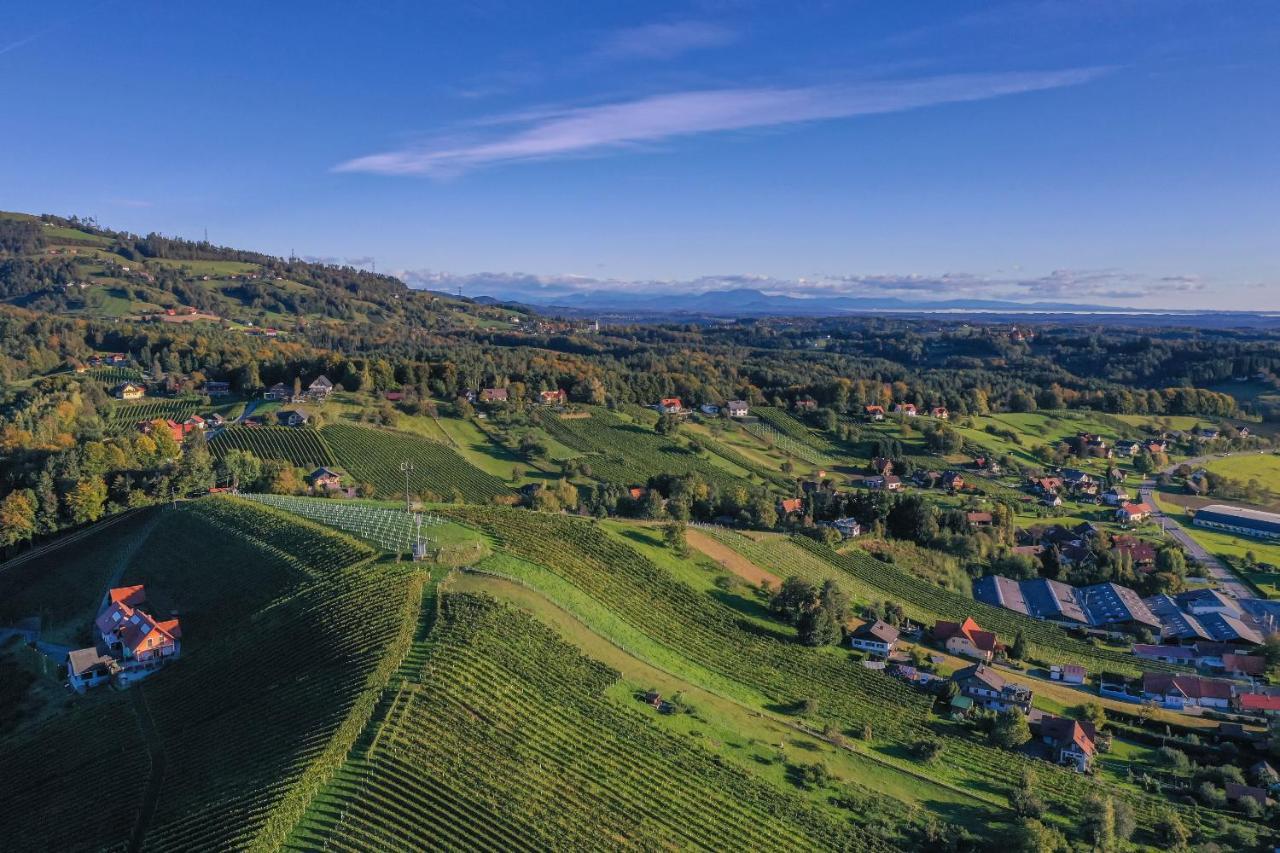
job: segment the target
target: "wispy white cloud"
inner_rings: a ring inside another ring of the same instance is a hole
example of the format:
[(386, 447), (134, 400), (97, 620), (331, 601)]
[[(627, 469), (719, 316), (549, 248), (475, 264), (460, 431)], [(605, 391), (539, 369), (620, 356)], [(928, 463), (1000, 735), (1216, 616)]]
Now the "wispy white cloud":
[(47, 31), (41, 31), (28, 36), (5, 45), (0, 46), (0, 55), (3, 55), (26, 45), (46, 34)]
[(595, 106), (536, 110), (521, 116), (496, 118), (492, 128), (510, 127), (505, 133), (467, 142), (439, 141), (363, 156), (336, 165), (335, 171), (398, 175), (450, 176), (488, 165), (588, 154), (697, 134), (768, 127), (902, 111), (935, 105), (980, 100), (1075, 85), (1095, 79), (1109, 69), (1093, 67), (1051, 71), (936, 76), (906, 80), (863, 82), (849, 85), (778, 88), (741, 88), (678, 92)]
[(603, 40), (593, 54), (597, 58), (616, 60), (668, 60), (695, 50), (720, 47), (733, 43), (739, 36), (737, 31), (716, 23), (690, 20), (678, 22), (650, 24), (616, 31)]

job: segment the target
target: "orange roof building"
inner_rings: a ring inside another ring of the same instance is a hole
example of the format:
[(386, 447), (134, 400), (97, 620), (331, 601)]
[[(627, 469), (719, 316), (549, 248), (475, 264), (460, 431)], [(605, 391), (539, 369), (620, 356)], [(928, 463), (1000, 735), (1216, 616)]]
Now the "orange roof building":
[(946, 649), (952, 653), (989, 662), (999, 647), (997, 635), (983, 629), (969, 616), (961, 623), (942, 621), (937, 622), (933, 630), (933, 635), (936, 640), (945, 644)]
[(102, 607), (94, 623), (100, 636), (96, 646), (71, 652), (68, 660), (73, 664), (79, 661), (85, 665), (68, 665), (70, 685), (79, 692), (108, 679), (121, 686), (145, 677), (179, 654), (182, 633), (179, 619), (156, 620), (149, 612), (142, 609), (148, 599), (143, 584), (111, 588), (104, 599)]

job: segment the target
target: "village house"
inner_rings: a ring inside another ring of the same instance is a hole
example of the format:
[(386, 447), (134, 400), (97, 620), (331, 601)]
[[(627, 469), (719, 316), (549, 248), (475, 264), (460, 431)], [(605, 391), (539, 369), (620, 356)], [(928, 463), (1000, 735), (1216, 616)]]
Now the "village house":
[(1060, 765), (1068, 766), (1081, 773), (1089, 773), (1096, 750), (1097, 732), (1093, 723), (1054, 716), (1044, 715), (1035, 726), (1035, 733), (1042, 743), (1050, 747), (1053, 760)]
[(1117, 454), (1130, 458), (1136, 456), (1142, 448), (1141, 442), (1133, 440), (1120, 440), (1115, 443), (1114, 447)]
[(1133, 644), (1132, 651), (1134, 656), (1140, 659), (1187, 666), (1193, 666), (1195, 661), (1194, 651), (1190, 647), (1173, 645)]
[(119, 686), (125, 686), (148, 676), (180, 653), (181, 628), (178, 619), (158, 621), (141, 608), (146, 602), (145, 588), (141, 585), (110, 589), (107, 593), (95, 622), (98, 636), (95, 646), (72, 651), (68, 655), (68, 680), (73, 689), (82, 693), (88, 688), (110, 681)]
[(1280, 696), (1276, 696), (1258, 693), (1244, 692), (1238, 694), (1235, 698), (1235, 708), (1242, 713), (1255, 714), (1270, 717), (1280, 716)]
[(1069, 489), (1076, 490), (1093, 483), (1093, 478), (1089, 473), (1075, 469), (1062, 469), (1060, 475), (1062, 483)]
[(1102, 499), (1105, 504), (1112, 506), (1120, 506), (1131, 502), (1131, 495), (1125, 487), (1117, 484), (1113, 486), (1102, 494)]
[(130, 382), (125, 382), (116, 387), (113, 393), (116, 398), (124, 400), (134, 400), (143, 398), (145, 395), (145, 388), (141, 385)]
[(320, 467), (308, 474), (307, 479), (313, 490), (320, 491), (328, 491), (340, 488), (342, 476), (340, 472), (326, 467)]
[(949, 420), (949, 410), (944, 406), (936, 406), (931, 409), (931, 416), (936, 419), (943, 420)]
[(900, 491), (903, 487), (901, 479), (894, 475), (886, 475), (884, 476), (874, 476), (865, 478), (863, 482), (867, 487), (871, 489), (891, 491)]
[(1229, 782), (1224, 785), (1224, 791), (1228, 804), (1238, 807), (1243, 800), (1252, 800), (1265, 809), (1269, 803), (1266, 790), (1260, 788), (1244, 785), (1237, 783)]
[(509, 392), (507, 388), (485, 388), (480, 390), (479, 399), (481, 403), (504, 403), (509, 401)]
[(954, 470), (949, 470), (943, 473), (941, 480), (942, 487), (949, 490), (962, 490), (966, 484), (962, 473)]
[(973, 465), (976, 469), (992, 475), (1000, 475), (1002, 472), (1002, 467), (998, 461), (992, 458), (985, 456), (979, 456), (974, 459)]
[(1144, 698), (1158, 702), (1166, 708), (1180, 710), (1186, 707), (1230, 708), (1232, 699), (1232, 687), (1231, 682), (1204, 678), (1199, 676), (1164, 673), (1144, 673), (1142, 677), (1142, 691)]
[(205, 419), (206, 425), (210, 428), (220, 428), (226, 424), (226, 419), (221, 413), (213, 412), (206, 416)]
[(938, 621), (932, 631), (933, 638), (938, 642), (942, 643), (948, 652), (989, 663), (1000, 646), (995, 633), (984, 630), (969, 616), (961, 623), (946, 621)]
[(323, 401), (334, 391), (334, 385), (326, 376), (321, 375), (311, 383), (306, 390), (306, 396), (310, 399), (318, 401)]
[(861, 534), (861, 529), (860, 524), (857, 519), (850, 517), (845, 517), (832, 520), (831, 525), (841, 536), (845, 540), (857, 537)]
[(553, 390), (545, 390), (539, 393), (541, 405), (555, 405), (564, 406), (568, 401), (568, 394), (562, 389), (557, 389)]
[(1144, 503), (1124, 503), (1115, 511), (1115, 518), (1117, 522), (1124, 524), (1135, 524), (1140, 523), (1150, 517), (1152, 511), (1150, 506)]
[(660, 399), (657, 409), (662, 413), (672, 415), (681, 414), (683, 410), (681, 398), (674, 397)]
[(293, 427), (305, 426), (309, 421), (310, 417), (308, 413), (304, 411), (295, 409), (289, 410), (282, 410), (277, 413), (277, 418), (282, 425)]
[(886, 476), (894, 473), (894, 466), (891, 459), (884, 457), (877, 456), (872, 458), (870, 465), (872, 471), (877, 475)]
[(283, 383), (276, 383), (266, 390), (263, 394), (263, 398), (267, 400), (286, 402), (291, 401), (292, 397), (292, 391)]
[(804, 506), (804, 502), (802, 498), (790, 498), (779, 500), (777, 507), (777, 511), (780, 516), (787, 516), (803, 512)]
[(1066, 664), (1062, 665), (1054, 664), (1050, 668), (1050, 679), (1059, 681), (1070, 684), (1084, 684), (1087, 674), (1086, 668), (1080, 665), (1074, 664)]
[(966, 519), (970, 527), (976, 528), (983, 527), (990, 527), (993, 523), (993, 518), (992, 513), (985, 511), (971, 511), (966, 513)]
[(732, 418), (742, 418), (747, 417), (749, 410), (749, 406), (747, 402), (742, 400), (733, 400), (727, 402), (726, 407), (728, 416)]
[(219, 397), (228, 395), (230, 392), (230, 383), (223, 381), (217, 381), (209, 380), (204, 383), (201, 390), (204, 395), (211, 397)]
[(899, 638), (899, 633), (898, 629), (878, 619), (870, 622), (865, 622), (850, 634), (850, 644), (852, 648), (886, 657), (890, 655)]
[(879, 405), (866, 405), (864, 408), (864, 414), (868, 420), (879, 422), (884, 421), (886, 413), (884, 407)]
[(1000, 711), (1010, 708), (1016, 708), (1025, 714), (1030, 711), (1033, 695), (1032, 691), (1026, 687), (1008, 680), (995, 670), (983, 663), (977, 663), (954, 672), (951, 680), (957, 684), (961, 694), (973, 700), (976, 704), (989, 710)]
[(893, 412), (896, 414), (904, 415), (908, 417), (918, 417), (918, 412), (916, 406), (912, 403), (899, 403), (894, 406)]
[(137, 422), (136, 426), (139, 432), (144, 435), (152, 435), (157, 429), (162, 428), (167, 431), (175, 443), (181, 445), (188, 434), (197, 428), (193, 425), (189, 426), (170, 419), (156, 419), (154, 420), (145, 420)]
[(793, 408), (799, 412), (813, 412), (817, 410), (818, 404), (816, 400), (812, 398), (802, 398), (794, 401)]
[(1231, 676), (1250, 679), (1264, 676), (1267, 668), (1266, 659), (1260, 655), (1248, 655), (1228, 652), (1221, 655), (1222, 669), (1225, 673)]

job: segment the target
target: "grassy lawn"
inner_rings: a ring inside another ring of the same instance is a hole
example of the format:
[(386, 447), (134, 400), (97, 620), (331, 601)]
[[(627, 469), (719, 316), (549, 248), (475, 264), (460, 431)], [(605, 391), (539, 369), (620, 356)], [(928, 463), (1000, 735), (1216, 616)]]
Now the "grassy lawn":
[(435, 419), (425, 416), (401, 416), (398, 422), (398, 428), (414, 432), (452, 447), (472, 465), (506, 482), (510, 482), (514, 468), (518, 466), (527, 472), (519, 483), (529, 482), (536, 478), (529, 476), (530, 464), (522, 457), (494, 441), (471, 420), (445, 417)]
[(186, 268), (192, 275), (206, 275), (215, 276), (238, 275), (257, 271), (259, 266), (253, 263), (219, 260), (184, 260), (161, 258), (148, 259), (147, 264), (173, 268)]
[(1280, 574), (1267, 571), (1245, 569), (1246, 554), (1252, 553), (1254, 561), (1280, 567), (1280, 543), (1249, 538), (1228, 533), (1195, 527), (1185, 507), (1167, 500), (1157, 491), (1155, 500), (1165, 514), (1179, 523), (1190, 536), (1212, 554), (1216, 555), (1228, 562), (1238, 574), (1257, 585), (1266, 597), (1280, 597)]
[(1280, 499), (1280, 455), (1272, 453), (1253, 454), (1211, 459), (1202, 467), (1221, 475), (1245, 483), (1255, 480), (1269, 494), (1260, 498), (1261, 504), (1274, 506)]

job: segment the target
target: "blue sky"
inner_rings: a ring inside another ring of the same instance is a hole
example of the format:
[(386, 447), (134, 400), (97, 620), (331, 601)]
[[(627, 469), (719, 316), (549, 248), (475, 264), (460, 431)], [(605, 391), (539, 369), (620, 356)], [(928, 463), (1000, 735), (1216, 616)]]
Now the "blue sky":
[(477, 295), (482, 282), (503, 279), (546, 291), (615, 287), (684, 291), (749, 283), (777, 293), (1009, 298), (1175, 307), (1280, 308), (1280, 13), (1273, 2), (1153, 0), (869, 3), (708, 1), (699, 3), (309, 2), (170, 4), (149, 0), (65, 4), (17, 0), (0, 5), (0, 208), (96, 216), (113, 227), (212, 239), (225, 244), (358, 263)]

